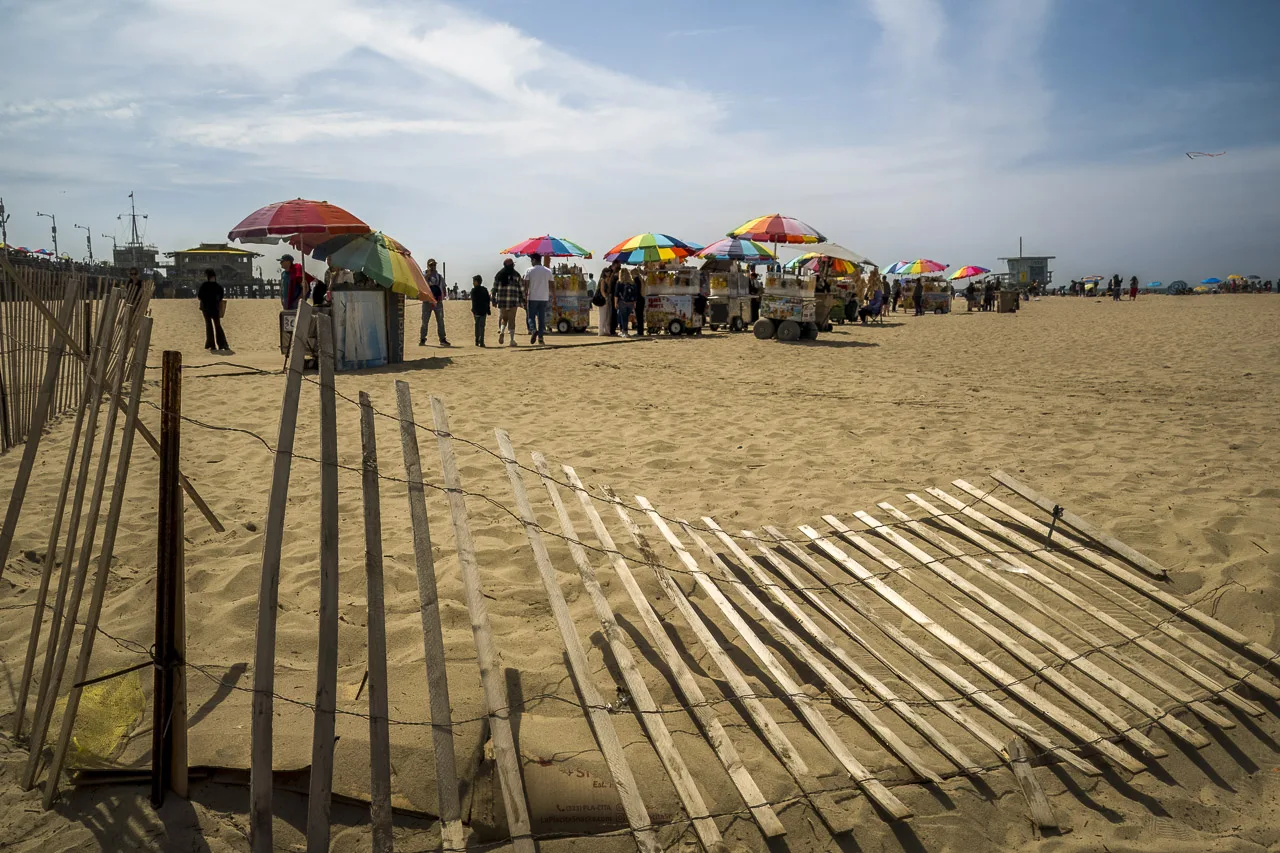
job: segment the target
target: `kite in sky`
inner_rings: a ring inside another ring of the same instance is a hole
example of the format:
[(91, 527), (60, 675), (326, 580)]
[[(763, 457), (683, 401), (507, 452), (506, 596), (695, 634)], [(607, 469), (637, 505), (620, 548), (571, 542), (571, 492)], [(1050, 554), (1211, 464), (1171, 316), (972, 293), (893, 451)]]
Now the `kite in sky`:
[(1225, 155), (1226, 151), (1216, 153), (1196, 152), (1186, 152), (1186, 156), (1190, 159), (1195, 159), (1201, 157), (1217, 157)]

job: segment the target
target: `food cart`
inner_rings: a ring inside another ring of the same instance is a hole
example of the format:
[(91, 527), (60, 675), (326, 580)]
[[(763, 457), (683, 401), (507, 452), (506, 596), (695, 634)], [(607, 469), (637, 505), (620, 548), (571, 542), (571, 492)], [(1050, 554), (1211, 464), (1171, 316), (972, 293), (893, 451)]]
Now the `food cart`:
[(720, 270), (708, 269), (714, 262), (707, 262), (702, 271), (706, 277), (708, 286), (708, 308), (709, 326), (714, 331), (726, 326), (732, 332), (743, 332), (750, 323), (751, 307), (750, 281), (747, 275), (736, 269)]
[[(762, 340), (775, 338), (781, 341), (794, 341), (801, 338), (816, 339), (818, 332), (819, 295), (815, 292), (817, 278), (811, 274), (774, 270), (766, 274), (760, 308), (760, 315), (753, 329), (755, 336)], [(825, 309), (829, 310), (831, 294), (824, 292), (822, 301)]]
[[(951, 289), (948, 283), (939, 278), (926, 278), (923, 282), (923, 295), (924, 311), (928, 313), (951, 313)], [(915, 311), (913, 294), (914, 290), (914, 283), (904, 280), (902, 289), (904, 310)]]
[[(336, 371), (363, 369), (404, 362), (403, 346), (406, 304), (404, 296), (379, 286), (362, 275), (353, 283), (334, 284), (328, 292), (328, 305), (314, 308), (304, 356), (304, 369), (314, 369), (318, 363), (317, 317), (332, 322)], [(287, 357), (297, 321), (297, 309), (279, 311), (280, 351)]]
[(549, 310), (549, 325), (559, 333), (584, 332), (590, 324), (590, 315), (591, 305), (585, 276), (581, 268), (575, 265), (561, 264), (554, 271)]
[(700, 270), (686, 267), (673, 268), (648, 270), (644, 275), (645, 298), (645, 312), (644, 319), (646, 331), (650, 334), (665, 330), (669, 335), (701, 334), (704, 323), (704, 316), (694, 310), (698, 296), (705, 296)]

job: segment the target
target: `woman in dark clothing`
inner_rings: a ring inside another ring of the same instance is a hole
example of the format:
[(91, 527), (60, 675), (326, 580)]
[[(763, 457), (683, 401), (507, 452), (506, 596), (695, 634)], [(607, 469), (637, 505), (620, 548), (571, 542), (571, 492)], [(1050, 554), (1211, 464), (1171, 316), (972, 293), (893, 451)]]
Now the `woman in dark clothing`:
[(914, 316), (923, 316), (925, 313), (923, 301), (923, 284), (921, 279), (917, 279), (912, 292), (912, 296), (914, 307)]
[(197, 296), (200, 308), (205, 320), (206, 332), (205, 349), (214, 352), (221, 352), (230, 350), (221, 322), (221, 308), (224, 297), (224, 288), (216, 281), (216, 272), (212, 269), (205, 270), (206, 280), (199, 288)]

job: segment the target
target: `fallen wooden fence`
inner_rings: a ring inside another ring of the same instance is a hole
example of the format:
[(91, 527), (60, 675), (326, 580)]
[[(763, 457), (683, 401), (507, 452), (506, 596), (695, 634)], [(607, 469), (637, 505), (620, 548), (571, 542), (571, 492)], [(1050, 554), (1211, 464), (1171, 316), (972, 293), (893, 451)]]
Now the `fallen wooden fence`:
[[(396, 725), (430, 723), (442, 850), (461, 851), (467, 845), (445, 652), (441, 596), (465, 603), (501, 801), (514, 850), (533, 851), (540, 838), (512, 728), (512, 715), (524, 707), (508, 690), (485, 594), (500, 582), (496, 572), (530, 557), (555, 629), (546, 640), (563, 648), (581, 719), (594, 740), (618, 798), (620, 827), (641, 852), (665, 849), (687, 830), (709, 850), (748, 821), (762, 840), (784, 835), (810, 813), (835, 836), (857, 831), (862, 796), (886, 822), (911, 819), (911, 786), (964, 785), (985, 774), (1008, 772), (1023, 792), (1036, 827), (1051, 831), (1059, 822), (1036, 779), (1034, 765), (1055, 761), (1084, 776), (1143, 773), (1159, 764), (1170, 738), (1189, 751), (1211, 743), (1204, 731), (1232, 729), (1238, 717), (1270, 713), (1255, 697), (1280, 698), (1278, 655), (1159, 585), (1167, 570), (1003, 472), (984, 490), (958, 479), (952, 492), (936, 487), (870, 511), (817, 514), (822, 523), (729, 532), (709, 514), (693, 521), (670, 515), (642, 495), (626, 497), (537, 452), (523, 453), (504, 430), (493, 441), (464, 439), (451, 433), (445, 404), (432, 396), (429, 421), (417, 421), (408, 385), (400, 382), (395, 413), (376, 411), (367, 393), (359, 394), (365, 583), (367, 592), (371, 833), (375, 851), (392, 851), (391, 767)], [(254, 851), (273, 850), (273, 732), (276, 614), (298, 407), (303, 388), (315, 383), (320, 396), (320, 574), (317, 660), (307, 850), (329, 850), (337, 688), (339, 463), (335, 387), (330, 317), (317, 312), (320, 381), (303, 383), (301, 346), (290, 352), (263, 543), (252, 709), (251, 838)], [(150, 321), (116, 323), (121, 301), (108, 297), (84, 385), (63, 480), (22, 684), (18, 726), (22, 725), (66, 498), (72, 506), (64, 558), (36, 700), (32, 743), (41, 744), (62, 679), (85, 587), (110, 464), (101, 461), (90, 488), (90, 456), (107, 460), (117, 418), (126, 420), (120, 458), (126, 459), (143, 375), (128, 346), (145, 347)], [(408, 497), (429, 703), (416, 722), (388, 718), (380, 483), (390, 481)], [(499, 566), (480, 564), (474, 532), (512, 524), (523, 532), (530, 551)], [(119, 462), (87, 618), (98, 620), (126, 467)], [(458, 450), (505, 472), (511, 499), (466, 491)], [(627, 713), (638, 716), (640, 735), (665, 777), (640, 779), (617, 731)], [(449, 516), (459, 573), (444, 580), (435, 572), (440, 536), (428, 523), (430, 501)], [(405, 477), (379, 470), (377, 421), (393, 421)], [(688, 718), (715, 760), (699, 765), (673, 733), (672, 714)], [(591, 669), (584, 639), (599, 629), (618, 681)], [(74, 717), (72, 705), (54, 752), (44, 799), (52, 799)], [(417, 433), (435, 437), (440, 468), (422, 462)], [(659, 822), (651, 816), (670, 791), (684, 815)], [(77, 659), (76, 685), (90, 676), (91, 630)], [(712, 800), (713, 773), (728, 779), (732, 802)], [(40, 751), (33, 748), (24, 783), (33, 784)], [(106, 398), (106, 424), (98, 431), (98, 401)], [(694, 673), (690, 659), (706, 661), (707, 673)], [(314, 322), (305, 304), (298, 325)]]

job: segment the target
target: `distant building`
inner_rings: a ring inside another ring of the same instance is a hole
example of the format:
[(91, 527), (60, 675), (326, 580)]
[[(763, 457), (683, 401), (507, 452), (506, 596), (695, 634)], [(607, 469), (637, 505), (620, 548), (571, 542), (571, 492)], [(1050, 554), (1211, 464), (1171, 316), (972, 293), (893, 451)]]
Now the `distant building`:
[(261, 254), (222, 243), (202, 243), (195, 248), (165, 254), (172, 259), (171, 283), (176, 287), (188, 287), (194, 292), (205, 279), (205, 270), (214, 269), (223, 287), (246, 286), (254, 284), (253, 261)]

